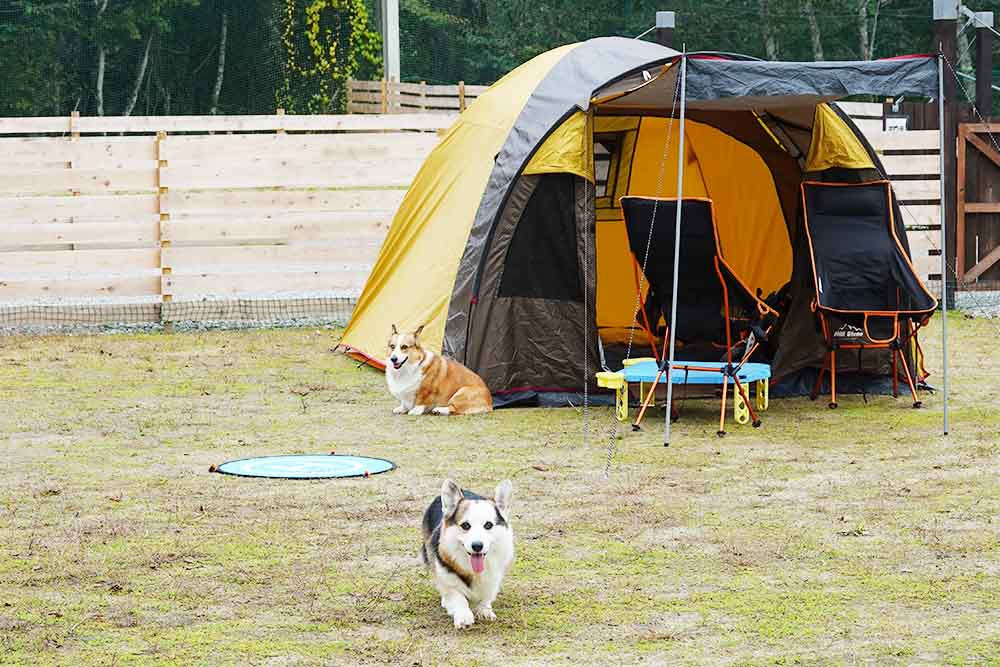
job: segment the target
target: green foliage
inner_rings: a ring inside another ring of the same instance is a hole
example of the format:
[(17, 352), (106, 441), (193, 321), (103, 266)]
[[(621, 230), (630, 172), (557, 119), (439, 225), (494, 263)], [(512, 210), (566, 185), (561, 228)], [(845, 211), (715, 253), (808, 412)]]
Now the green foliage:
[(282, 46), (285, 53), (284, 77), (276, 96), (278, 105), (289, 112), (328, 113), (346, 111), (345, 82), (350, 78), (376, 78), (381, 76), (381, 36), (370, 26), (369, 15), (364, 0), (309, 0), (304, 6), (295, 0), (285, 0), (283, 17)]

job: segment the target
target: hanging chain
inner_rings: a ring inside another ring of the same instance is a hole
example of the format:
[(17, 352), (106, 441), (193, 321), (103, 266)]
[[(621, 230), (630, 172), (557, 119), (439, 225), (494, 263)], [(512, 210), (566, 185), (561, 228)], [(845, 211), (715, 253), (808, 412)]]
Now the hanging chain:
[[(654, 227), (660, 196), (662, 192), (665, 167), (671, 146), (674, 116), (680, 88), (680, 75), (676, 78), (666, 136), (658, 173), (656, 184), (654, 204), (641, 267), (642, 269), (637, 287), (635, 305), (633, 311), (633, 317), (630, 323), (626, 349), (625, 359), (630, 359), (637, 322), (642, 303), (642, 294), (650, 252)], [(610, 475), (610, 469), (617, 449), (618, 429), (617, 410), (613, 410), (607, 433), (608, 439), (603, 476), (607, 480)], [(628, 401), (627, 392), (624, 401)]]

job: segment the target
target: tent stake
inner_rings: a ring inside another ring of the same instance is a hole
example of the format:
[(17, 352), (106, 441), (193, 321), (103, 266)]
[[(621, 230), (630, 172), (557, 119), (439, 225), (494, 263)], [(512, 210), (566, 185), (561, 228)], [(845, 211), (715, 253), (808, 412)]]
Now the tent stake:
[(949, 430), (948, 399), (949, 382), (948, 373), (948, 306), (947, 302), (948, 294), (947, 283), (948, 279), (947, 248), (947, 237), (945, 209), (947, 202), (945, 185), (947, 176), (945, 155), (947, 149), (945, 140), (944, 57), (943, 51), (939, 54), (938, 71), (938, 81), (939, 85), (938, 96), (939, 118), (940, 154), (940, 185), (941, 207), (940, 225), (941, 287), (942, 324), (942, 360), (943, 368), (942, 391), (943, 413), (943, 434), (948, 436)]
[(686, 45), (684, 45), (680, 62), (680, 102), (677, 194), (678, 204), (676, 208), (675, 229), (675, 242), (673, 264), (673, 279), (671, 305), (671, 316), (669, 326), (669, 359), (666, 371), (667, 383), (667, 394), (665, 420), (664, 447), (669, 447), (671, 431), (672, 397), (672, 371), (675, 359), (676, 325), (679, 264), (683, 199), (683, 181), (685, 149), (686, 70)]

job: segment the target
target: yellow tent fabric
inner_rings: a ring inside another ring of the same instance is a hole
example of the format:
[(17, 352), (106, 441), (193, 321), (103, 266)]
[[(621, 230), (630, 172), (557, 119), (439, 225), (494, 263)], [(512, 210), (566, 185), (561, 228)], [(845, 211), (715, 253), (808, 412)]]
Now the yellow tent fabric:
[(343, 337), (342, 346), (380, 361), (392, 325), (410, 329), (424, 323), (423, 343), (431, 349), (441, 350), (447, 311), (457, 270), (478, 205), (493, 167), (493, 156), (499, 152), (519, 113), (542, 78), (568, 53), (579, 44), (571, 44), (544, 53), (510, 72), (475, 101), (449, 130), (421, 167), (398, 210)]
[(807, 155), (805, 172), (813, 172), (833, 168), (862, 169), (874, 169), (874, 165), (859, 139), (841, 117), (827, 104), (817, 104), (815, 112), (810, 147)]
[(590, 129), (589, 115), (578, 110), (548, 137), (538, 149), (526, 167), (523, 173), (527, 175), (550, 173), (572, 173), (590, 181), (594, 181), (594, 163), (593, 134)]
[[(709, 197), (714, 201), (721, 245), (727, 260), (752, 289), (761, 288), (765, 294), (781, 287), (791, 275), (792, 255), (786, 224), (770, 170), (754, 150), (717, 129), (702, 123), (687, 121), (686, 126), (685, 167), (682, 197)], [(616, 208), (613, 215), (604, 215), (597, 224), (597, 324), (605, 340), (624, 340), (634, 314), (636, 287), (632, 258), (620, 209)], [(643, 118), (641, 123), (637, 146), (629, 168), (631, 175), (627, 191), (616, 193), (616, 198), (625, 194), (676, 198), (678, 135), (677, 123), (660, 118)], [(669, 148), (664, 152), (668, 131), (671, 135)]]

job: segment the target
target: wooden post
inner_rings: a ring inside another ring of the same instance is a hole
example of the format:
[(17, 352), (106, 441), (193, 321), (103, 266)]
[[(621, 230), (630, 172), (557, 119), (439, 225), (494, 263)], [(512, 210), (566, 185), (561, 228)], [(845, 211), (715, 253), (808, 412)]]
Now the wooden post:
[(283, 118), (285, 114), (285, 110), (283, 108), (279, 108), (275, 111), (278, 118), (278, 126), (276, 130), (276, 134), (285, 134), (285, 130), (283, 126)]
[(460, 113), (464, 111), (466, 107), (465, 91), (465, 87), (464, 80), (458, 81), (459, 109)]
[(157, 228), (158, 262), (160, 273), (161, 310), (160, 315), (161, 322), (168, 332), (172, 327), (172, 322), (168, 319), (167, 304), (172, 302), (173, 296), (170, 281), (172, 269), (165, 260), (163, 251), (171, 246), (169, 235), (166, 231), (166, 224), (170, 219), (169, 205), (168, 170), (168, 164), (167, 134), (163, 131), (158, 131), (156, 139), (157, 171), (157, 206), (159, 217)]
[(420, 99), (421, 97), (420, 108), (421, 112), (426, 111), (427, 87), (426, 81), (420, 81), (421, 88), (421, 92)]
[[(944, 227), (947, 251), (946, 264), (956, 266), (958, 257), (961, 253), (956, 246), (957, 224), (957, 213), (956, 204), (958, 195), (956, 182), (957, 160), (957, 129), (956, 84), (954, 70), (957, 65), (957, 27), (958, 9), (956, 0), (934, 0), (934, 50), (940, 52), (945, 59), (943, 82), (944, 120), (941, 149), (944, 167), (941, 177), (943, 184), (944, 196), (941, 202), (941, 223)], [(947, 299), (950, 305), (953, 298), (955, 283), (942, 275), (942, 299)]]
[(381, 113), (387, 113), (388, 107), (388, 82), (384, 77), (381, 81)]
[(70, 132), (70, 136), (71, 140), (78, 140), (80, 137), (80, 133), (78, 128), (78, 124), (80, 116), (79, 111), (72, 111), (71, 113), (69, 126)]
[(672, 48), (674, 41), (674, 34), (676, 19), (676, 13), (672, 11), (657, 11), (654, 34), (654, 41), (664, 46)]
[[(985, 120), (990, 120), (992, 115), (992, 57), (994, 17), (993, 12), (975, 12), (976, 39), (976, 58), (975, 63), (976, 85), (976, 105), (980, 113)], [(960, 258), (962, 254), (960, 247), (959, 252)]]
[(354, 80), (350, 78), (346, 80), (346, 111), (348, 114), (352, 113), (353, 91), (353, 85)]
[(966, 126), (958, 125), (957, 148), (956, 182), (957, 186), (956, 207), (956, 251), (957, 257), (956, 266), (956, 282), (961, 282), (965, 272), (965, 238), (966, 216), (965, 204), (966, 200), (966, 170), (967, 142), (966, 138), (967, 130)]

